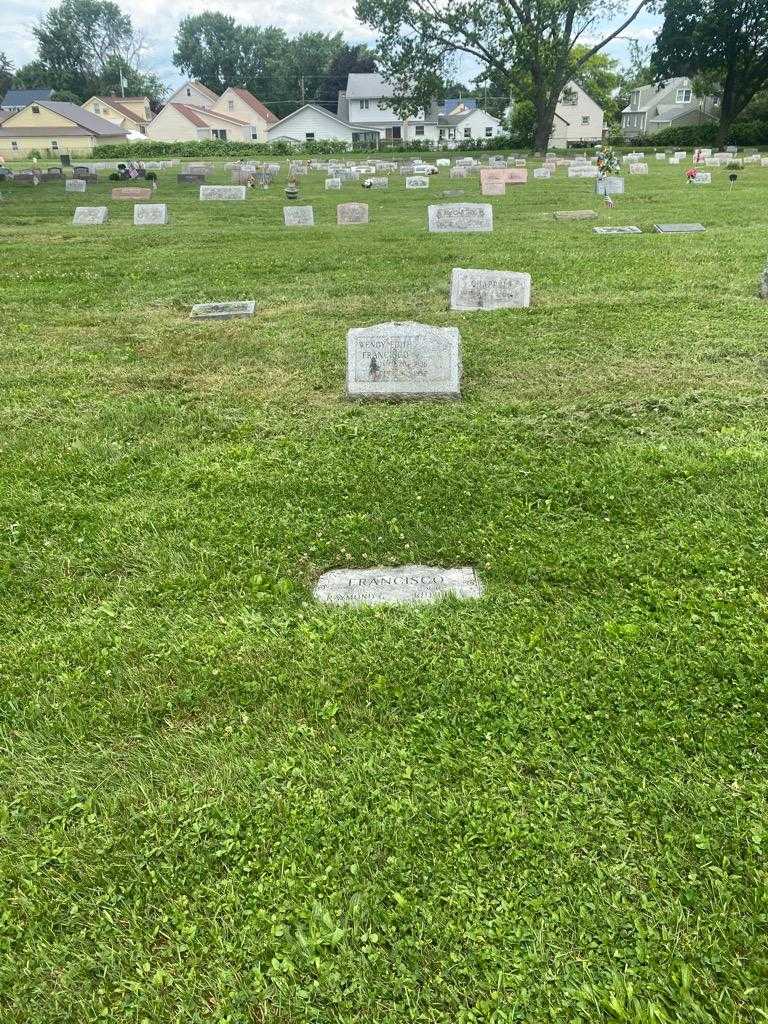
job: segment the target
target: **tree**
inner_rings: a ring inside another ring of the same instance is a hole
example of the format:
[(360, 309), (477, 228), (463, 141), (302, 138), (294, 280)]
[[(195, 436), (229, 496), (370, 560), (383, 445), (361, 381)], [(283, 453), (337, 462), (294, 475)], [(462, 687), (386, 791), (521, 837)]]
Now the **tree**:
[(502, 95), (510, 95), (520, 74), (530, 76), (530, 98), (535, 110), (535, 148), (543, 152), (550, 141), (556, 106), (569, 79), (579, 79), (581, 69), (612, 40), (622, 33), (653, 0), (634, 0), (630, 13), (621, 15), (620, 23), (580, 52), (575, 50), (585, 35), (593, 36), (606, 19), (619, 17), (617, 4), (610, 0), (446, 0), (439, 4), (432, 0), (356, 0), (356, 16), (379, 33), (377, 61), (396, 92), (395, 107), (404, 117), (428, 105), (452, 52), (463, 52), (480, 62), (482, 75), (493, 75)]
[(333, 55), (326, 69), (315, 97), (319, 103), (329, 109), (335, 112), (339, 92), (346, 90), (348, 75), (354, 73), (371, 73), (376, 71), (376, 66), (373, 51), (364, 44), (350, 45), (343, 42)]
[(680, 74), (698, 78), (697, 89), (721, 94), (720, 117), (717, 138), (718, 144), (726, 143), (730, 125), (768, 81), (768, 0), (666, 0), (662, 28), (657, 38), (651, 62), (657, 81)]
[[(257, 76), (262, 72), (258, 56), (259, 28), (251, 34), (231, 16), (216, 12), (206, 11), (200, 14), (184, 17), (178, 27), (173, 62), (177, 67), (215, 92), (221, 93), (230, 85), (244, 85), (250, 70)], [(281, 48), (285, 40), (284, 34), (280, 33), (279, 43)]]
[(4, 96), (7, 91), (11, 86), (14, 78), (14, 65), (4, 52), (0, 51), (0, 96)]

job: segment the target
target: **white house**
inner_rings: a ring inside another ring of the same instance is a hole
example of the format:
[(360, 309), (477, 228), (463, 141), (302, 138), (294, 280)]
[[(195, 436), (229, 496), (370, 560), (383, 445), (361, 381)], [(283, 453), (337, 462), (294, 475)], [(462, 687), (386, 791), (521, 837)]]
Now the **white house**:
[(210, 109), (210, 114), (218, 113), (233, 117), (247, 124), (252, 128), (251, 141), (267, 142), (268, 138), (268, 129), (277, 123), (279, 119), (260, 100), (247, 90), (243, 88), (229, 87), (216, 101)]
[(167, 104), (176, 102), (206, 109), (212, 108), (219, 96), (200, 82), (191, 79), (178, 88), (167, 100)]
[(604, 111), (589, 95), (578, 82), (570, 81), (561, 95), (556, 108), (556, 114), (551, 145), (563, 148), (569, 144), (593, 144), (602, 141), (604, 125)]
[(268, 130), (268, 142), (286, 141), (294, 143), (301, 143), (325, 140), (340, 140), (351, 144), (354, 140), (356, 133), (352, 127), (327, 110), (312, 103), (308, 103), (270, 126)]
[(259, 137), (259, 127), (246, 121), (199, 107), (176, 102), (168, 102), (148, 125), (146, 131), (147, 137), (153, 140), (166, 142), (215, 140), (244, 142), (257, 141)]
[(719, 98), (714, 96), (699, 97), (694, 93), (692, 81), (686, 77), (677, 77), (663, 83), (636, 88), (630, 95), (630, 103), (622, 112), (622, 129), (624, 137), (629, 140), (641, 135), (652, 135), (666, 128), (690, 125), (710, 124), (719, 120)]
[(438, 136), (440, 141), (457, 142), (472, 140), (486, 140), (501, 134), (503, 130), (501, 120), (476, 106), (474, 101), (447, 101), (438, 118)]

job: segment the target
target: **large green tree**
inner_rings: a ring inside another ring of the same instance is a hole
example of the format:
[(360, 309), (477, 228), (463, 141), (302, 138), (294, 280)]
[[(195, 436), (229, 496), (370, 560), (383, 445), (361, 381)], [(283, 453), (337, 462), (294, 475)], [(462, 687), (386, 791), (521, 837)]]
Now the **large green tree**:
[(664, 19), (652, 57), (652, 67), (658, 80), (680, 74), (698, 78), (697, 86), (707, 91), (716, 91), (721, 95), (720, 118), (717, 141), (721, 144), (727, 140), (728, 130), (736, 118), (768, 81), (768, 0), (665, 0)]
[[(474, 58), (481, 65), (481, 74), (493, 75), (504, 96), (512, 92), (518, 76), (530, 75), (530, 97), (535, 113), (535, 149), (547, 149), (559, 97), (570, 79), (579, 79), (582, 68), (613, 39), (620, 35), (653, 0), (637, 0), (629, 10), (611, 0), (444, 0), (439, 4), (432, 0), (356, 0), (356, 16), (379, 33), (377, 62), (397, 92), (396, 107), (405, 116), (428, 104), (445, 67), (457, 51)], [(599, 33), (599, 37), (580, 50), (579, 44)], [(607, 22), (612, 27), (600, 31)]]
[(4, 96), (7, 91), (11, 86), (14, 78), (14, 66), (12, 62), (5, 53), (0, 51), (0, 97)]
[(342, 43), (333, 55), (328, 63), (315, 94), (316, 102), (335, 112), (339, 92), (346, 89), (348, 75), (352, 73), (370, 73), (376, 71), (376, 66), (373, 52), (364, 44), (353, 45)]

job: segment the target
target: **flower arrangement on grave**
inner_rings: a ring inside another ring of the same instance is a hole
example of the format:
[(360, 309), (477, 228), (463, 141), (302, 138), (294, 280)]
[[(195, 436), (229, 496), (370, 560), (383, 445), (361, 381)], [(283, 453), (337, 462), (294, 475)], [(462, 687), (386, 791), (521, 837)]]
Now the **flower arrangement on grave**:
[(620, 164), (613, 148), (609, 147), (605, 149), (599, 148), (597, 158), (597, 165), (599, 176), (602, 177), (618, 175), (620, 171)]
[(696, 167), (690, 167), (686, 172), (686, 178), (688, 183), (692, 183), (697, 176), (698, 172)]

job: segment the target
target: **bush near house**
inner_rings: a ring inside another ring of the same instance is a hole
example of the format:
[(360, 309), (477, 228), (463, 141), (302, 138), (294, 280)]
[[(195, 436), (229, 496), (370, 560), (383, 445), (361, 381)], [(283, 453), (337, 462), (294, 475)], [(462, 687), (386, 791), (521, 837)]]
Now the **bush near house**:
[[(718, 129), (717, 123), (666, 129), (650, 136), (636, 137), (633, 142), (634, 148), (655, 148), (674, 145), (691, 146), (716, 144)], [(768, 145), (768, 121), (745, 121), (733, 123), (728, 133), (726, 144), (733, 145)]]

